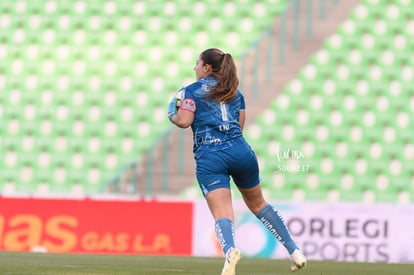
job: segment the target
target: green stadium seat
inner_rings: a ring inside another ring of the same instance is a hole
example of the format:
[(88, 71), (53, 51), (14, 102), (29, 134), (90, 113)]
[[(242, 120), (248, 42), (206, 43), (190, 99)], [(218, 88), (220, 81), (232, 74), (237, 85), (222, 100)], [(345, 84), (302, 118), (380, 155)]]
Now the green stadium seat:
[[(407, 35), (400, 32), (407, 26), (393, 18), (398, 11), (395, 7), (370, 2), (368, 7), (365, 0), (354, 12), (337, 33), (330, 37), (320, 51), (312, 57), (311, 61), (285, 89), (282, 102), (289, 102), (289, 109), (285, 109), (286, 117), (291, 116), (283, 123), (291, 125), (290, 131), (301, 140), (307, 140), (317, 145), (317, 152), (311, 155), (312, 159), (307, 160), (311, 167), (311, 177), (313, 184), (300, 187), (304, 198), (309, 194), (307, 199), (330, 200), (329, 194), (337, 194), (336, 199), (347, 201), (365, 201), (390, 202), (407, 201), (410, 197), (411, 189), (403, 184), (411, 183), (410, 177), (412, 169), (397, 161), (405, 152), (404, 145), (408, 146), (409, 135), (405, 129), (410, 123), (407, 115), (413, 112), (407, 103), (407, 92), (404, 87), (414, 76), (409, 55), (405, 50), (410, 43)], [(270, 108), (277, 114), (283, 109), (273, 104)], [(411, 159), (413, 154), (411, 149), (404, 157)], [(265, 127), (269, 124), (259, 123)], [(333, 169), (329, 163), (334, 163)]]
[[(10, 25), (0, 30), (0, 41), (14, 43), (20, 47), (16, 50), (7, 49), (7, 56), (0, 54), (0, 70), (7, 80), (0, 101), (0, 106), (8, 106), (7, 113), (0, 113), (0, 137), (7, 133), (8, 140), (0, 139), (1, 163), (1, 188), (29, 193), (40, 191), (67, 193), (97, 193), (110, 178), (131, 161), (140, 159), (140, 155), (168, 125), (164, 108), (168, 97), (188, 79), (195, 79), (191, 68), (196, 50), (209, 42), (217, 43), (216, 47), (231, 46), (238, 41), (236, 58), (273, 21), (274, 17), (286, 5), (286, 1), (244, 2), (216, 4), (197, 2), (183, 4), (125, 0), (105, 3), (95, 0), (84, 2), (49, 2), (25, 1), (24, 4), (4, 1), (0, 3), (0, 14), (10, 14)], [(382, 201), (400, 200), (400, 190), (386, 189), (409, 182), (413, 167), (404, 165), (400, 173), (390, 168), (393, 157), (405, 151), (412, 138), (410, 130), (412, 110), (407, 103), (412, 92), (413, 68), (414, 59), (407, 53), (413, 45), (414, 25), (408, 1), (396, 1), (392, 3), (365, 0), (357, 7), (337, 33), (328, 38), (323, 47), (270, 107), (270, 112), (259, 119), (256, 127), (249, 127), (246, 134), (264, 164), (263, 177), (269, 180), (264, 191), (273, 198), (288, 199), (297, 196), (312, 200), (327, 200), (330, 192), (337, 193), (340, 200), (363, 200), (367, 197)], [(314, 148), (304, 161), (311, 165), (311, 174), (285, 175), (274, 175), (274, 150), (274, 142), (302, 148), (304, 144)], [(213, 36), (203, 30), (205, 22), (197, 18), (216, 18), (210, 26), (218, 33)], [(378, 172), (389, 180), (386, 188), (376, 186)], [(356, 166), (358, 156), (368, 162), (366, 171), (359, 171)], [(21, 170), (32, 167), (31, 181), (20, 177)], [(382, 147), (380, 155), (371, 152), (374, 143)], [(34, 146), (21, 144), (30, 137), (34, 138)], [(83, 161), (72, 162), (73, 156), (83, 156)], [(402, 155), (407, 162), (412, 162), (411, 154)], [(221, 13), (232, 19), (227, 21), (216, 15)], [(329, 170), (330, 162), (334, 164), (334, 168)], [(223, 43), (214, 37), (222, 37)]]

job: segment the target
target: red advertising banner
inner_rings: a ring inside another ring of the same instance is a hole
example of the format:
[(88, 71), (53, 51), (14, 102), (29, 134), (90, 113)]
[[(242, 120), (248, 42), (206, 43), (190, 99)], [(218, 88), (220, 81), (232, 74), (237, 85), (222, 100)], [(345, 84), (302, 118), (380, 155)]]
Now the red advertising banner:
[(0, 198), (0, 250), (29, 251), (35, 249), (43, 249), (49, 252), (82, 253), (115, 253), (165, 255), (191, 255), (193, 203), (183, 202), (135, 201), (116, 201), (85, 199), (81, 200), (62, 199)]

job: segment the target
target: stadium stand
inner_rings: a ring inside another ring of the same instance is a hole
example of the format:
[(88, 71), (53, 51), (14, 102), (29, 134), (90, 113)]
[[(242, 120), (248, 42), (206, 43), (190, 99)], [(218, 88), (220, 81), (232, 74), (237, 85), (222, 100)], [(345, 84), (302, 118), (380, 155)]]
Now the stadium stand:
[[(406, 9), (410, 1), (362, 1), (347, 20), (336, 33), (327, 39), (325, 44), (312, 58), (311, 62), (303, 68), (294, 80), (286, 87), (281, 95), (273, 100), (269, 108), (256, 121), (255, 129), (249, 128), (249, 138), (258, 152), (262, 166), (265, 186), (270, 197), (274, 198), (310, 200), (328, 200), (407, 203), (414, 200), (414, 166), (412, 162), (414, 155), (412, 140), (414, 90), (411, 84), (414, 76), (413, 56), (409, 48), (413, 49), (414, 14), (412, 9)], [(305, 169), (310, 168), (308, 172), (275, 171), (279, 165), (288, 169)], [(291, 155), (285, 160), (279, 161), (276, 156), (284, 151)], [(303, 158), (292, 153), (292, 149), (303, 153)]]
[[(164, 107), (172, 92), (193, 78), (190, 68), (198, 51), (208, 46), (226, 47), (237, 56), (274, 18), (287, 2), (271, 0), (259, 2), (242, 0), (234, 2), (211, 1), (135, 1), (131, 0), (111, 1), (67, 1), (59, 0), (39, 1), (20, 0), (0, 2), (0, 135), (0, 192), (4, 194), (93, 194), (100, 191), (109, 179), (129, 163), (139, 161), (142, 155), (168, 126)], [(204, 18), (211, 20), (207, 30)], [(235, 20), (223, 20), (222, 14)]]
[[(221, 2), (217, 0), (203, 1), (86, 1), (36, 1), (21, 0), (0, 2), (0, 193), (5, 194), (93, 194), (102, 190), (108, 180), (127, 166), (140, 160), (145, 152), (169, 126), (165, 114), (165, 102), (174, 90), (193, 79), (190, 68), (198, 51), (208, 46), (224, 47), (239, 57), (244, 50), (286, 5), (287, 1), (249, 1)], [(414, 15), (408, 0), (390, 1), (364, 0), (299, 73), (245, 132), (258, 154), (266, 195), (274, 199), (397, 202), (414, 201), (414, 147), (412, 141), (414, 94), (412, 83), (414, 76), (414, 58), (410, 51), (414, 46)], [(201, 18), (212, 19), (207, 29)], [(295, 174), (287, 169), (301, 169)], [(233, 20), (223, 20), (222, 14)]]

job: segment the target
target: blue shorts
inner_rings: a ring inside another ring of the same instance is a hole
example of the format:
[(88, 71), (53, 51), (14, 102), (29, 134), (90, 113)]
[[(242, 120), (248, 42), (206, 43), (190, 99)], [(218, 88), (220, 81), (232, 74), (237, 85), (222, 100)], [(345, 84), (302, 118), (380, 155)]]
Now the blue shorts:
[(200, 187), (204, 196), (211, 191), (220, 188), (230, 188), (230, 175), (236, 185), (241, 188), (250, 188), (254, 187), (260, 183), (258, 162), (255, 154), (249, 145), (243, 138), (239, 138), (240, 142), (235, 145), (222, 150), (214, 151), (206, 153), (196, 159), (196, 176)]

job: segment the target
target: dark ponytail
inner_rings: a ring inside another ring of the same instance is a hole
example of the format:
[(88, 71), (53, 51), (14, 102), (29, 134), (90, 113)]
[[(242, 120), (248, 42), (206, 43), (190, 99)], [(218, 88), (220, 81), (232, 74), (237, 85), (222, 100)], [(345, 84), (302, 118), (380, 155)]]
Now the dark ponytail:
[(213, 99), (218, 102), (222, 102), (226, 103), (232, 100), (236, 95), (239, 82), (237, 75), (237, 69), (234, 61), (231, 55), (220, 50), (215, 48), (205, 50), (200, 56), (204, 63), (211, 65), (212, 69), (211, 75), (217, 80), (217, 85), (209, 92), (207, 96)]

